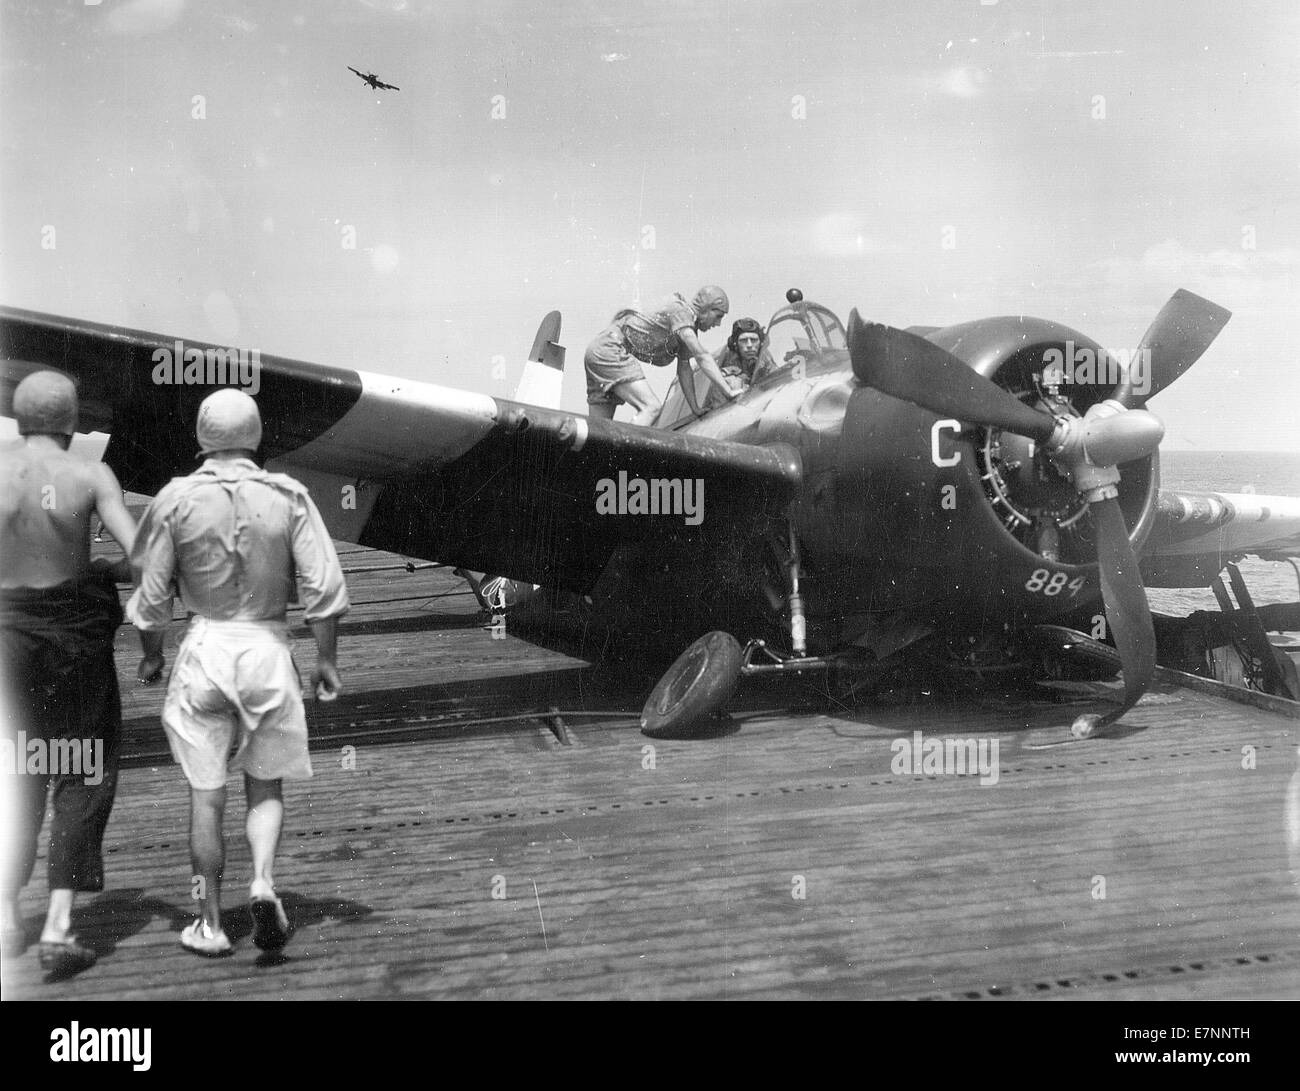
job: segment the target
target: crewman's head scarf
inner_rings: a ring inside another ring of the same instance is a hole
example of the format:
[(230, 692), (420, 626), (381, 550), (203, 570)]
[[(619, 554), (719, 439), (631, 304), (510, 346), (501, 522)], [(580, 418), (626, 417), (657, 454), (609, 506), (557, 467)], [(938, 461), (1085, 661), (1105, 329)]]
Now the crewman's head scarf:
[(240, 449), (255, 451), (261, 442), (262, 426), (256, 402), (244, 392), (227, 387), (210, 395), (200, 405), (196, 430), (201, 454)]
[(29, 375), (18, 384), (13, 395), (13, 411), (21, 435), (38, 434), (63, 435), (70, 436), (75, 432), (77, 423), (77, 397), (75, 385), (65, 375), (45, 369)]
[(722, 315), (729, 311), (729, 301), (727, 295), (720, 287), (710, 285), (700, 288), (692, 298), (691, 303), (698, 315), (710, 307), (720, 307)]

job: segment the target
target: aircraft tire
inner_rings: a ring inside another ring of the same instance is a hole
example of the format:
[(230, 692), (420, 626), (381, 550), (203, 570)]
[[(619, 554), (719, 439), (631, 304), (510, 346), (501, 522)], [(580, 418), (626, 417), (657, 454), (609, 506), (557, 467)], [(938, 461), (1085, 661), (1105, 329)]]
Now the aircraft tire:
[(1045, 679), (1063, 681), (1101, 681), (1113, 679), (1121, 672), (1122, 664), (1119, 654), (1113, 647), (1081, 633), (1062, 626), (1040, 625), (1034, 631), (1043, 641), (1044, 645), (1038, 653), (1037, 671)]
[(727, 632), (713, 631), (697, 639), (678, 658), (658, 682), (644, 706), (641, 718), (641, 733), (654, 738), (689, 738), (701, 732), (710, 717), (721, 710), (730, 698), (740, 677), (743, 654), (738, 641)]

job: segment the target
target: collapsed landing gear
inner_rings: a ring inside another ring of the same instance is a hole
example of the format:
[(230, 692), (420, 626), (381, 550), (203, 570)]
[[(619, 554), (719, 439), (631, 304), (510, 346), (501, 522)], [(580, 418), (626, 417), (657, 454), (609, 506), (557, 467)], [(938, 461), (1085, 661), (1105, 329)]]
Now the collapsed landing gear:
[(652, 738), (686, 738), (702, 734), (709, 718), (720, 712), (730, 698), (740, 677), (742, 664), (742, 653), (739, 643), (728, 633), (715, 630), (696, 640), (678, 658), (655, 686), (642, 712), (641, 727), (643, 733)]
[[(742, 675), (778, 672), (826, 669), (838, 660), (806, 654), (804, 603), (799, 589), (800, 561), (797, 540), (791, 527), (788, 551), (784, 551), (782, 564), (785, 580), (785, 603), (793, 656), (771, 650), (763, 640), (751, 640), (742, 652), (739, 642), (727, 632), (712, 631), (690, 645), (659, 680), (642, 711), (641, 733), (654, 738), (691, 738), (710, 733), (710, 719), (722, 711)], [(766, 662), (752, 661), (761, 652)]]

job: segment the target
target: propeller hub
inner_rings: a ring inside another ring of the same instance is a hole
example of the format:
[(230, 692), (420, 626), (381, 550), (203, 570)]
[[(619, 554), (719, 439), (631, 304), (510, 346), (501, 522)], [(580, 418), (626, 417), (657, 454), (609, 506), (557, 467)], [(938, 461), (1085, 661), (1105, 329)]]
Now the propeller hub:
[[(1130, 410), (1118, 416), (1091, 420), (1086, 416), (1084, 448), (1090, 461), (1098, 465), (1109, 464), (1120, 465), (1150, 456), (1156, 451), (1164, 435), (1164, 424), (1153, 414), (1144, 410)], [(1101, 403), (1096, 409), (1112, 403)]]
[(1051, 457), (1073, 480), (1076, 488), (1091, 501), (1117, 496), (1116, 486), (1120, 478), (1118, 466), (1154, 454), (1164, 434), (1164, 425), (1154, 414), (1144, 410), (1126, 410), (1120, 402), (1109, 399), (1091, 406), (1083, 418), (1058, 418), (1058, 428), (1050, 443)]

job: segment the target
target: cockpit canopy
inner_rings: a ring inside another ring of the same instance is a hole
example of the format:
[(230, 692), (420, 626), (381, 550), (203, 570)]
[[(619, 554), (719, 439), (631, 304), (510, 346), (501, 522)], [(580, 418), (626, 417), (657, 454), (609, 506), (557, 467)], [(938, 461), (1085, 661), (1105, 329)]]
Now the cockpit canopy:
[(827, 350), (847, 350), (845, 330), (837, 316), (827, 308), (815, 303), (801, 302), (780, 309), (773, 317), (768, 327), (765, 343), (778, 371), (801, 363), (808, 364), (814, 362)]

